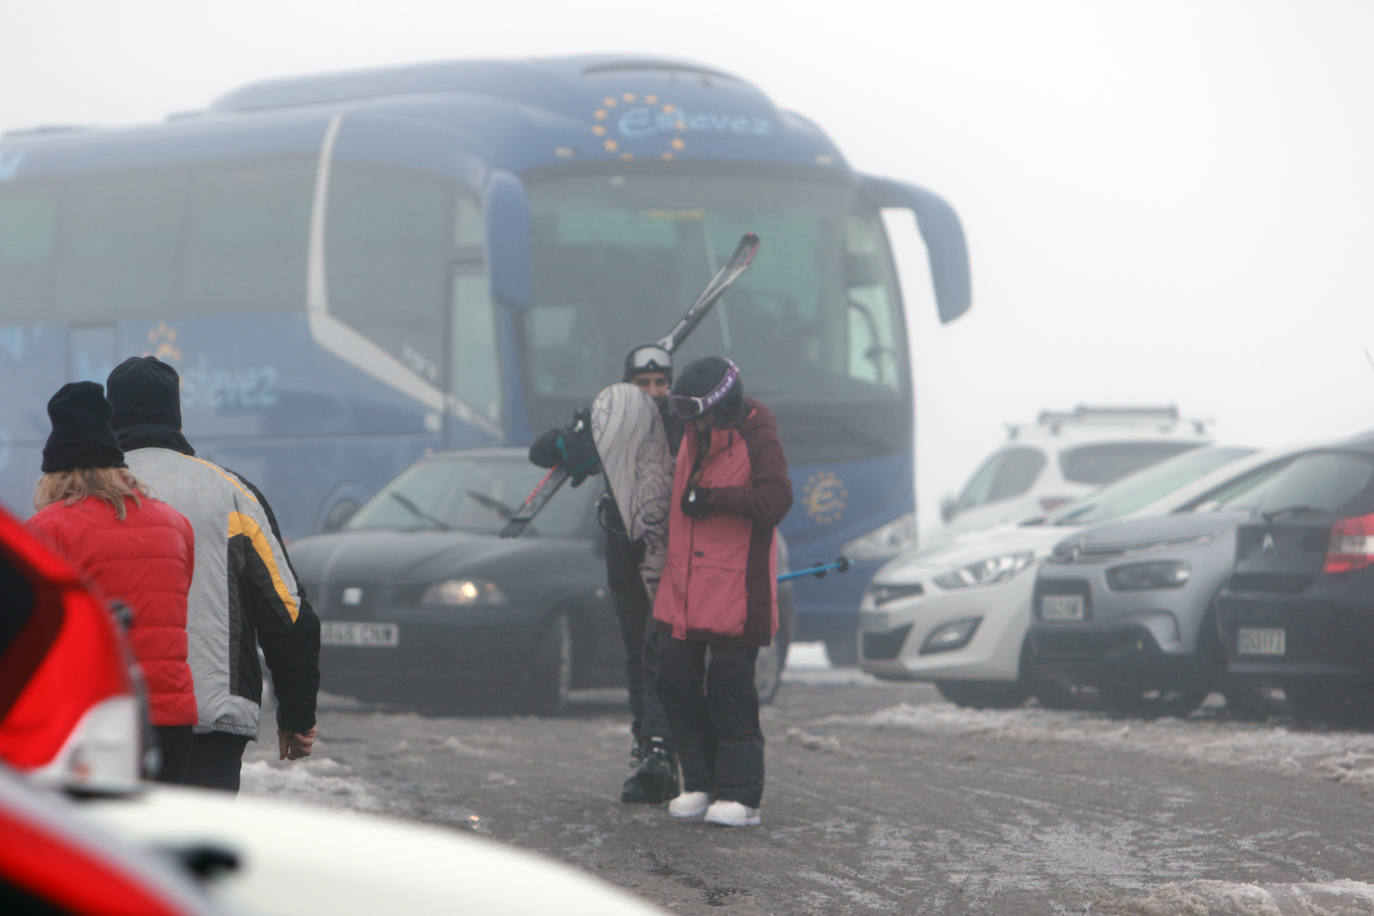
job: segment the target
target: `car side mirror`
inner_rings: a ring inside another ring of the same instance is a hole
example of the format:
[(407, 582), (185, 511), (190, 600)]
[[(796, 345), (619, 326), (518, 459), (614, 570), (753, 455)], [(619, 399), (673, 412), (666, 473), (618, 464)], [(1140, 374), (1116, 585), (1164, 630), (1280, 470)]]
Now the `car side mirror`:
[(940, 504), (940, 514), (943, 521), (949, 523), (956, 514), (956, 498), (951, 494), (946, 493), (942, 498)]
[(334, 504), (330, 509), (323, 524), (323, 531), (327, 533), (338, 531), (356, 512), (360, 504), (355, 500), (346, 498)]

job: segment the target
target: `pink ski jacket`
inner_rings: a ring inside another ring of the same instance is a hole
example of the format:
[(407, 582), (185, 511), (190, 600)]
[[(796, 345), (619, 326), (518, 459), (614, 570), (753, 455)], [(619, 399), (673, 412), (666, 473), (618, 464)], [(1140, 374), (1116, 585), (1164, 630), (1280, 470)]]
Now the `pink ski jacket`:
[(698, 437), (689, 424), (676, 460), (670, 509), (667, 557), (654, 605), (654, 617), (673, 638), (726, 645), (767, 646), (778, 628), (776, 527), (792, 506), (792, 488), (773, 413), (759, 402), (745, 398), (746, 417), (737, 427), (712, 426), (709, 445), (701, 460), (698, 486), (709, 491), (706, 514), (692, 517), (681, 512), (681, 499), (698, 461)]

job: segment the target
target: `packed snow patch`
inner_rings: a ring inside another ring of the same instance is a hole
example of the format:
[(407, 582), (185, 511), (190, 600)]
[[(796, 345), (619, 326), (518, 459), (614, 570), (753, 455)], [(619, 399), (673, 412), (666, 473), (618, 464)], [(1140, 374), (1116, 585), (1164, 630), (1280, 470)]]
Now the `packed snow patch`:
[(1273, 916), (1368, 913), (1374, 911), (1374, 885), (1350, 880), (1270, 886), (1207, 880), (1162, 885), (1142, 899), (1130, 902), (1123, 909), (1110, 911), (1149, 916), (1236, 914), (1240, 916)]
[(296, 801), (318, 804), (329, 807), (382, 813), (388, 807), (372, 794), (366, 781), (354, 775), (350, 767), (335, 760), (325, 759), (303, 760), (277, 764), (262, 760), (244, 762), (241, 769), (241, 792), (246, 795), (269, 797), (288, 797)]
[(1125, 748), (1212, 764), (1254, 766), (1283, 773), (1374, 786), (1374, 734), (1350, 731), (1293, 730), (1283, 725), (1253, 724), (1208, 719), (1205, 713), (1186, 720), (1170, 719), (1121, 721), (1093, 711), (1059, 711), (1030, 707), (1012, 710), (972, 710), (941, 702), (926, 704), (898, 704), (863, 716), (836, 715), (817, 720), (816, 725), (873, 728), (904, 728), (935, 735), (984, 736), (1027, 743), (1053, 742)]

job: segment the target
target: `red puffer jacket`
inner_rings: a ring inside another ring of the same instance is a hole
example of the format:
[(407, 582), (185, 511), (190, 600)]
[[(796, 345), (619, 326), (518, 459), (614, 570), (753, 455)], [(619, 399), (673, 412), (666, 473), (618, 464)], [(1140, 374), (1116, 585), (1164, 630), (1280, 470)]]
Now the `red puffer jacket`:
[(709, 490), (706, 513), (692, 518), (681, 512), (682, 495), (697, 463), (698, 437), (690, 427), (685, 434), (677, 458), (671, 498), (667, 555), (653, 610), (661, 629), (676, 638), (724, 645), (767, 646), (778, 628), (776, 527), (793, 504), (791, 484), (773, 413), (761, 403), (745, 397), (746, 417), (737, 427), (713, 426), (705, 456), (700, 463), (699, 486)]
[(187, 621), (187, 596), (194, 566), (194, 534), (188, 519), (164, 503), (146, 496), (136, 505), (131, 498), (125, 501), (126, 518), (119, 521), (109, 503), (93, 496), (73, 505), (53, 503), (29, 519), (27, 524), (87, 576), (107, 599), (123, 601), (132, 611), (132, 624), (126, 636), (145, 678), (152, 724), (158, 726), (195, 725), (197, 709), (188, 658)]

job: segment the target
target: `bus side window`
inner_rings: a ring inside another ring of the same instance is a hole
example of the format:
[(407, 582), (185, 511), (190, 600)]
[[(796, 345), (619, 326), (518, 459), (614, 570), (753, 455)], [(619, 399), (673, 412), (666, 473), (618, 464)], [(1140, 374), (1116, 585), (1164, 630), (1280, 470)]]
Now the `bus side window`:
[(500, 422), (500, 381), (499, 358), (493, 310), (483, 258), (483, 227), (479, 204), (466, 197), (458, 197), (455, 214), (455, 253), (451, 292), (452, 319), (450, 348), (451, 362), (450, 376), (453, 395), (494, 422)]

